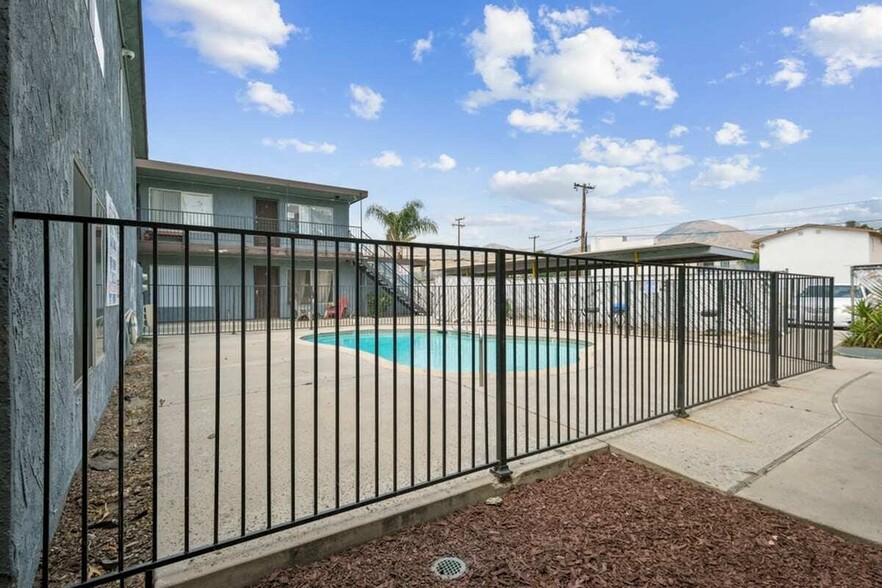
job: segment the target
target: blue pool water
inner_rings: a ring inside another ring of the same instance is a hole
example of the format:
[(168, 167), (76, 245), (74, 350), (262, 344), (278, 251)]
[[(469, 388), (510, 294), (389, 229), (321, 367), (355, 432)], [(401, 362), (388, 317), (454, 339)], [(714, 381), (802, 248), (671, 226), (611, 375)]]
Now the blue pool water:
[[(471, 372), (481, 365), (479, 354), (481, 336), (468, 332), (432, 330), (429, 334), (424, 330), (416, 330), (413, 336), (413, 366), (424, 369)], [(561, 340), (559, 345), (555, 335), (549, 338), (515, 337), (508, 336), (506, 344), (506, 371), (532, 371), (566, 366), (580, 361), (579, 354), (586, 347), (586, 343)], [(362, 330), (359, 343), (360, 349), (405, 366), (411, 366), (411, 334), (408, 327), (398, 331), (397, 336), (390, 330)], [(487, 353), (485, 369), (489, 372), (496, 372), (495, 335), (485, 336)], [(339, 332), (339, 343), (342, 348), (356, 349), (356, 331), (349, 330)], [(336, 333), (322, 333), (316, 338), (319, 344), (334, 346), (336, 341)], [(302, 339), (311, 342), (316, 340), (314, 335), (308, 335)]]

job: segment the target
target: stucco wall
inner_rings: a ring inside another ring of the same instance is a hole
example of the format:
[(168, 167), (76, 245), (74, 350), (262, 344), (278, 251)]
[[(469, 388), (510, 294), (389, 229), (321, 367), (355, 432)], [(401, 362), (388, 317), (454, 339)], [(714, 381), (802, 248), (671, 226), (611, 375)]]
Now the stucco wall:
[(870, 263), (870, 235), (865, 232), (808, 227), (802, 230), (780, 235), (762, 242), (759, 251), (760, 269), (764, 271), (787, 271), (794, 273), (834, 277), (834, 282), (838, 284), (848, 284), (850, 280), (850, 266)]
[[(100, 70), (85, 0), (46, 1), (40, 0), (11, 0), (0, 3), (0, 14), (8, 7), (8, 28), (4, 28), (1, 43), (8, 41), (9, 56), (0, 55), (8, 72), (4, 85), (4, 102), (8, 107), (8, 133), (0, 143), (9, 148), (3, 159), (10, 168), (0, 192), (0, 240), (0, 305), (0, 339), (9, 343), (0, 361), (0, 390), (0, 524), (0, 586), (29, 586), (37, 568), (41, 541), (43, 395), (42, 252), (39, 224), (24, 220), (11, 224), (9, 210), (73, 213), (72, 186), (75, 160), (79, 161), (100, 197), (109, 192), (121, 217), (134, 217), (134, 184), (130, 118), (126, 93), (120, 94), (120, 37), (116, 0), (98, 0), (105, 53), (105, 72)], [(51, 500), (54, 528), (70, 479), (80, 464), (82, 391), (74, 386), (73, 355), (73, 229), (56, 225), (52, 229), (52, 335)], [(109, 307), (105, 317), (105, 356), (90, 372), (89, 402), (92, 427), (101, 413), (117, 374), (117, 307)], [(122, 261), (128, 287), (135, 286), (132, 264), (136, 245), (134, 232), (126, 235), (127, 259)], [(126, 287), (126, 307), (135, 304)]]

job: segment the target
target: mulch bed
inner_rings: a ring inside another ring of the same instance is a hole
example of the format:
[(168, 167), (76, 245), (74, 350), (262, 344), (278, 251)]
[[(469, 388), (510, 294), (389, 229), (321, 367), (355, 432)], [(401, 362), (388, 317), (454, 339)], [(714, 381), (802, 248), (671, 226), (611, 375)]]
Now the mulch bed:
[[(744, 500), (728, 496), (641, 466), (612, 454), (599, 454), (567, 473), (545, 481), (519, 487), (504, 495), (500, 506), (476, 505), (434, 522), (421, 524), (310, 565), (277, 571), (256, 585), (261, 588), (299, 586), (520, 586), (794, 586), (882, 586), (882, 547), (851, 541)], [(464, 559), (470, 569), (460, 580), (437, 581), (428, 569), (437, 557), (453, 555)]]
[[(151, 346), (147, 343), (138, 343), (125, 365), (125, 391), (124, 395), (125, 419), (124, 499), (124, 547), (126, 568), (151, 559), (152, 433)], [(89, 522), (88, 537), (89, 547), (88, 574), (90, 578), (114, 571), (118, 565), (117, 540), (119, 519), (117, 454), (118, 394), (115, 386), (89, 448), (90, 459), (88, 517)], [(50, 546), (50, 585), (61, 586), (80, 581), (81, 527), (81, 473), (76, 471), (68, 492), (62, 516)], [(128, 579), (125, 586), (144, 586), (143, 577)]]

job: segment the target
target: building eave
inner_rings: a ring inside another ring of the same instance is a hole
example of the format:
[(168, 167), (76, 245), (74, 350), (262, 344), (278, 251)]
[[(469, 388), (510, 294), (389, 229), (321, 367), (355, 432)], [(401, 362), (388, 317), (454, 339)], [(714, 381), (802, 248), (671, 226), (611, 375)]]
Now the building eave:
[(138, 179), (147, 178), (176, 181), (208, 186), (225, 187), (254, 191), (269, 194), (304, 197), (319, 200), (343, 201), (352, 204), (367, 198), (368, 192), (364, 190), (278, 178), (153, 160), (139, 159), (135, 161)]
[(134, 53), (134, 59), (123, 59), (123, 66), (125, 70), (131, 117), (133, 147), (133, 151), (136, 158), (147, 158), (149, 154), (148, 147), (148, 130), (147, 126), (145, 70), (142, 11), (141, 0), (117, 0), (121, 23), (121, 34), (124, 48), (130, 50)]

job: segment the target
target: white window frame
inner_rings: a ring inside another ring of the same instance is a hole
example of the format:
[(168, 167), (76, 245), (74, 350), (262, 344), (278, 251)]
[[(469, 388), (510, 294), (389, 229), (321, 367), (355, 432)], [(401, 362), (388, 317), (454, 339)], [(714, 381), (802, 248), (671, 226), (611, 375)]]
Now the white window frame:
[[(213, 202), (213, 194), (178, 190), (155, 187), (150, 187), (148, 191), (149, 210), (171, 212), (178, 213), (180, 216), (171, 222), (179, 222), (183, 224), (191, 224), (205, 226), (213, 226), (213, 220), (214, 211)], [(158, 191), (177, 194), (177, 209), (175, 210), (159, 207), (155, 204), (156, 192)], [(184, 208), (187, 202), (193, 203), (197, 201), (208, 202), (207, 208), (199, 211), (191, 211)], [(163, 221), (168, 221), (168, 218), (162, 218), (164, 215), (157, 215), (161, 217), (156, 220)]]
[[(82, 325), (82, 329), (88, 329), (87, 348), (83, 352), (89, 355), (88, 368), (89, 372), (104, 359), (106, 346), (105, 325), (107, 286), (107, 226), (100, 224), (92, 224), (89, 228), (90, 233), (89, 262), (90, 282), (81, 286), (87, 290), (86, 296), (89, 307), (86, 311), (89, 321), (88, 325)], [(92, 217), (106, 218), (106, 205), (83, 166), (74, 161), (74, 173), (80, 175), (90, 190), (90, 213)], [(75, 280), (82, 279), (82, 259), (77, 257), (78, 246), (74, 245), (73, 275)], [(78, 361), (74, 367), (75, 385), (82, 380), (83, 374), (78, 372), (81, 365)], [(77, 332), (75, 319), (74, 324), (75, 345), (79, 345), (83, 339), (83, 332)], [(74, 231), (74, 239), (82, 239), (82, 235)], [(81, 313), (83, 309), (79, 308), (76, 312)], [(78, 288), (74, 288), (75, 294)]]

